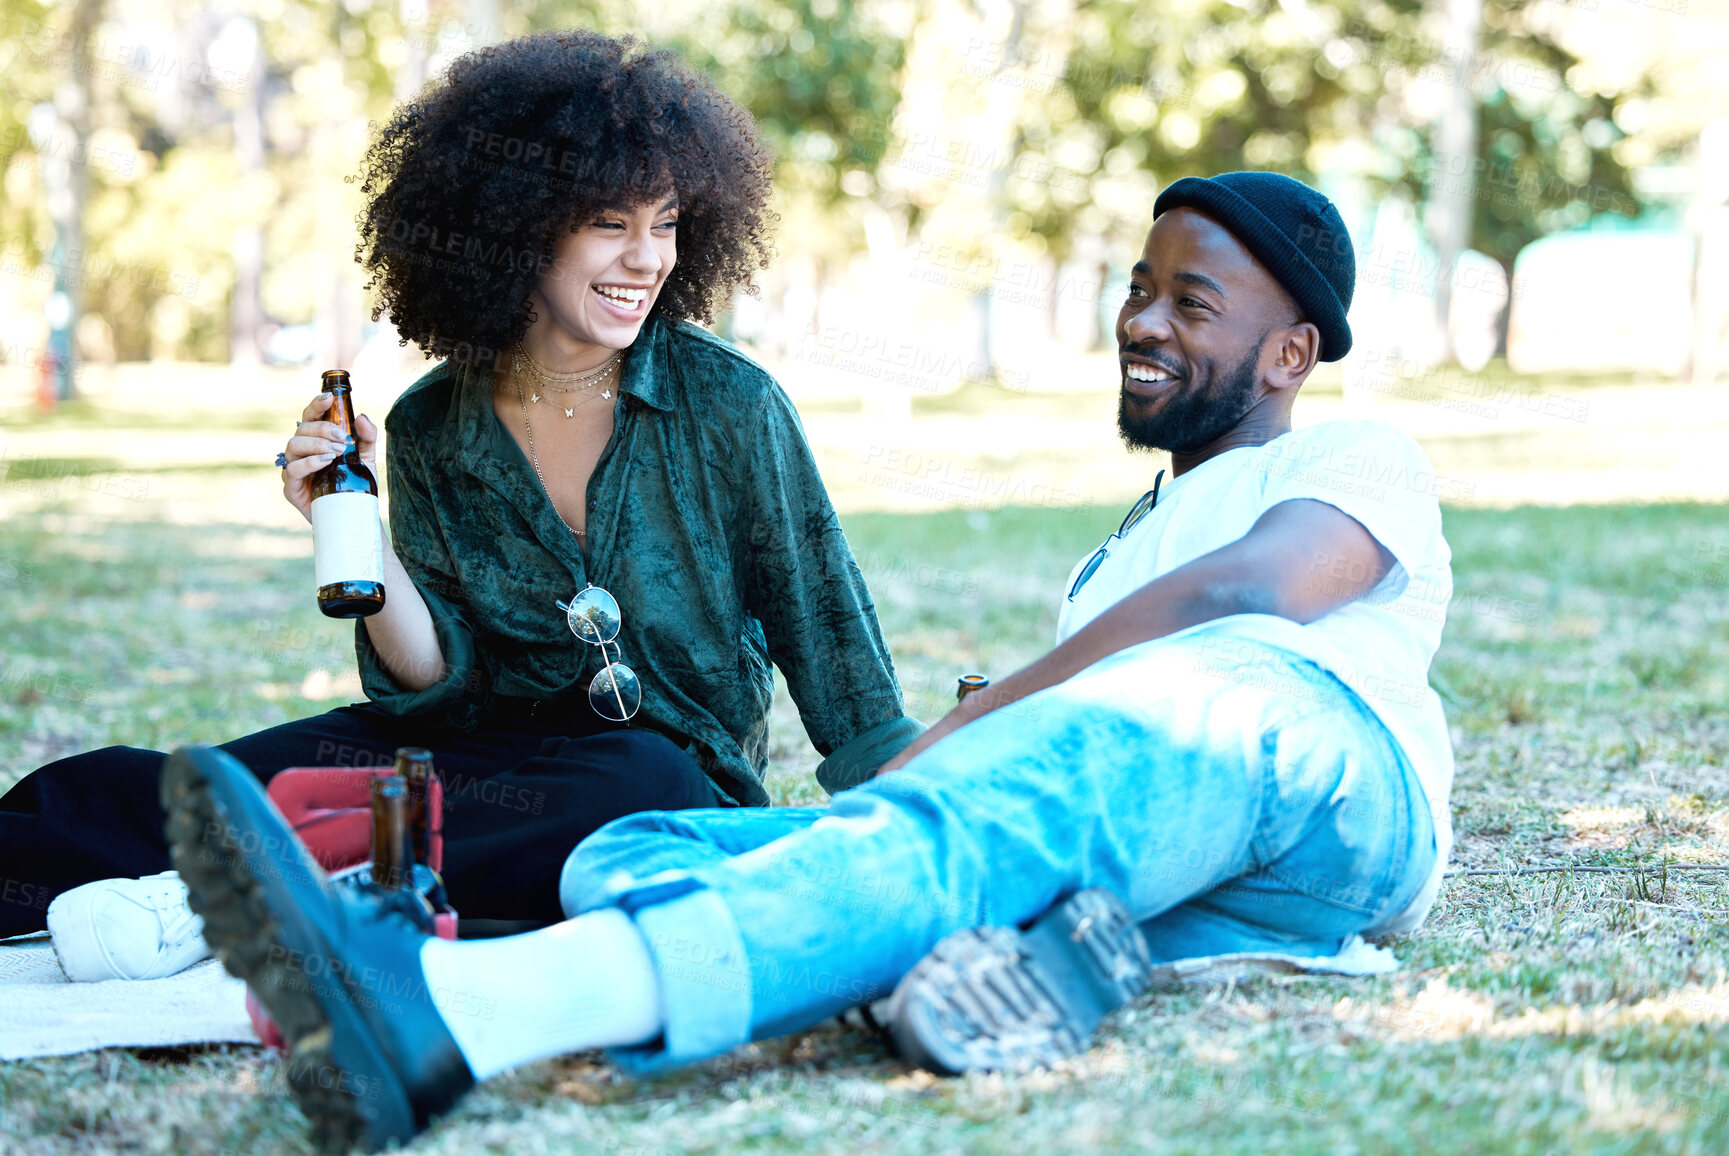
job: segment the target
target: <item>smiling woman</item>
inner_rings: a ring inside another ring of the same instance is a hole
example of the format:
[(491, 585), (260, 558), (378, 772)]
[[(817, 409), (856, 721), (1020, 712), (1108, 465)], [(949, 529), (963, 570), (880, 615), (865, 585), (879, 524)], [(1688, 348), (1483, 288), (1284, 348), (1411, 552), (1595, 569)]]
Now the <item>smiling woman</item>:
[[(558, 873), (576, 842), (611, 819), (640, 810), (763, 804), (774, 665), (780, 667), (822, 763), (817, 779), (831, 792), (864, 781), (922, 730), (903, 706), (874, 610), (788, 399), (768, 373), (692, 321), (710, 320), (766, 261), (770, 159), (749, 116), (670, 54), (590, 33), (555, 33), (494, 45), (464, 57), (384, 125), (362, 165), (359, 259), (396, 329), (441, 362), (401, 397), (388, 417), (386, 605), (355, 625), (359, 679), (368, 701), (222, 744), (263, 780), (288, 766), (389, 764), (396, 746), (428, 746), (450, 783), (443, 882), (465, 920), (558, 920)], [(159, 941), (185, 894), (145, 876), (168, 866), (157, 787), (161, 753), (117, 746), (62, 760), (29, 774), (0, 801), (0, 876), (39, 881), (56, 899), (46, 916), (68, 970), (118, 976), (185, 965), (198, 955)], [(304, 515), (310, 477), (342, 444), (323, 393), (307, 404), (284, 450), (284, 495)], [(612, 638), (585, 638), (561, 607), (596, 587), (619, 605)], [(0, 906), (0, 937), (40, 928), (41, 910)], [(379, 430), (364, 414), (354, 424), (360, 458), (373, 465)], [(589, 691), (633, 671), (641, 703)], [(531, 801), (527, 808), (486, 804), (503, 796)]]
[[(532, 297), (552, 268), (559, 240), (612, 212), (615, 233), (620, 209), (658, 208), (677, 197), (679, 267), (660, 271), (660, 290), (648, 304), (666, 318), (706, 321), (767, 261), (771, 159), (749, 116), (669, 53), (647, 51), (632, 40), (571, 32), (542, 34), (483, 48), (455, 62), (442, 82), (401, 107), (381, 131), (363, 165), (360, 187), (369, 200), (360, 217), (360, 259), (398, 331), (433, 355), (485, 361), (522, 334), (538, 308)], [(652, 278), (630, 275), (618, 283), (643, 288)]]

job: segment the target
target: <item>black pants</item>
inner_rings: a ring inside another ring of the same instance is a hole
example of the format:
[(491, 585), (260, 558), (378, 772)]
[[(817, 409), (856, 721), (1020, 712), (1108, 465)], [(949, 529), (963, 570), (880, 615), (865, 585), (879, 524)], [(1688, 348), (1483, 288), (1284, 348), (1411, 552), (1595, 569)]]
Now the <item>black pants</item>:
[[(220, 745), (265, 781), (287, 766), (388, 766), (398, 745), (428, 746), (445, 785), (444, 878), (451, 903), (465, 919), (555, 921), (562, 918), (557, 887), (564, 860), (579, 841), (606, 823), (629, 813), (725, 805), (726, 801), (696, 763), (668, 740), (649, 731), (620, 728), (571, 735), (571, 718), (589, 714), (584, 703), (582, 713), (557, 711), (562, 720), (538, 722), (521, 712), (506, 724), (470, 734), (431, 728), (424, 719), (400, 719), (366, 705), (351, 706), (276, 727)], [(59, 760), (30, 773), (0, 799), (0, 938), (44, 929), (48, 901), (63, 891), (97, 879), (144, 876), (170, 868), (157, 785), (164, 753), (128, 747), (110, 747)]]

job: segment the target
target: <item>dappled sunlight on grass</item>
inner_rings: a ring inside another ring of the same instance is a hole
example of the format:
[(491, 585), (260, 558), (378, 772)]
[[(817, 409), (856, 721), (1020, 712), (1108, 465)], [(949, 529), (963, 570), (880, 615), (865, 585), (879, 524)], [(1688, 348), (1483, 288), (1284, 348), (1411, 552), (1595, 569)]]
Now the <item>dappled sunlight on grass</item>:
[[(1719, 983), (1709, 988), (1688, 986), (1623, 1007), (1612, 1000), (1592, 1007), (1574, 1004), (1519, 1008), (1504, 1014), (1492, 998), (1479, 991), (1452, 988), (1446, 976), (1434, 976), (1411, 994), (1380, 1003), (1359, 1003), (1347, 995), (1332, 1010), (1346, 1030), (1399, 1042), (1447, 1042), (1470, 1036), (1511, 1039), (1527, 1036), (1550, 1036), (1566, 1039), (1607, 1036), (1638, 1025), (1719, 1025), (1729, 1021), (1729, 984)], [(1491, 961), (1507, 967), (1512, 961), (1504, 958)]]

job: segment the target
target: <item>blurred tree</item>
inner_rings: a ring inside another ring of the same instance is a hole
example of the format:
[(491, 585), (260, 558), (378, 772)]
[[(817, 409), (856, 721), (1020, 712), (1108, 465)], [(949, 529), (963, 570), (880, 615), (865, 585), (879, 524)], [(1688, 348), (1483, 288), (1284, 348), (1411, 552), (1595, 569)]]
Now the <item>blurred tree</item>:
[[(1136, 0), (1079, 0), (1072, 51), (1026, 139), (1033, 179), (1020, 192), (1034, 230), (1060, 249), (1084, 232), (1138, 233), (1145, 228), (1152, 186), (1140, 181), (1109, 195), (1131, 173), (1148, 173), (1159, 185), (1184, 175), (1263, 167), (1314, 182), (1327, 145), (1361, 133), (1382, 90), (1380, 77), (1365, 53), (1327, 49), (1360, 6), (1357, 0), (1302, 4), (1262, 0), (1171, 0), (1153, 20)], [(1089, 195), (1100, 182), (1106, 186), (1104, 198)]]
[[(1468, 198), (1467, 245), (1499, 262), (1511, 287), (1515, 260), (1525, 246), (1551, 232), (1583, 225), (1598, 213), (1635, 217), (1645, 208), (1628, 167), (1615, 147), (1628, 135), (1616, 123), (1623, 104), (1648, 98), (1657, 82), (1649, 73), (1630, 78), (1622, 88), (1606, 92), (1574, 82), (1581, 57), (1564, 44), (1565, 24), (1517, 0), (1483, 0), (1480, 40), (1468, 71), (1443, 48), (1438, 64), (1455, 88), (1475, 97), (1474, 158), (1467, 167), (1448, 157), (1436, 132), (1421, 133), (1407, 168), (1392, 184), (1431, 201), (1454, 185), (1454, 194)], [(1420, 58), (1434, 54), (1434, 42), (1417, 39), (1398, 51)], [(1505, 353), (1510, 301), (1499, 316), (1498, 352)], [(1443, 285), (1453, 276), (1446, 248), (1436, 244)], [(1437, 293), (1438, 308), (1445, 309), (1446, 295)]]
[[(1449, 178), (1469, 189), (1470, 244), (1508, 267), (1530, 240), (1598, 213), (1639, 210), (1629, 171), (1656, 155), (1643, 144), (1678, 79), (1641, 68), (1603, 71), (1616, 45), (1579, 40), (1588, 12), (1549, 0), (1482, 0), (1481, 37), (1468, 61), (1445, 38), (1435, 0), (1167, 0), (1153, 13), (1137, 0), (689, 0), (534, 0), (496, 7), (502, 36), (573, 24), (641, 34), (680, 51), (756, 115), (780, 156), (777, 186), (786, 249), (823, 269), (883, 240), (892, 257), (905, 229), (953, 259), (943, 275), (970, 294), (1007, 260), (1095, 261), (1138, 241), (1160, 183), (1188, 173), (1264, 167), (1337, 188), (1352, 184), (1427, 202)], [(88, 142), (103, 162), (89, 166), (81, 304), (106, 325), (119, 356), (222, 356), (242, 349), (247, 316), (283, 322), (329, 321), (342, 306), (334, 286), (352, 248), (353, 189), (341, 181), (366, 145), (366, 126), (457, 54), (481, 42), (492, 7), (464, 0), (132, 0), (98, 22)], [(0, 0), (10, 101), (0, 103), (0, 226), (28, 263), (46, 257), (51, 219), (41, 177), (52, 148), (34, 145), (23, 117), (54, 99), (54, 77), (68, 68), (66, 28), (85, 0), (55, 8), (40, 0)], [(1449, 159), (1434, 130), (1447, 93), (1469, 93), (1476, 115), (1471, 164)], [(264, 50), (244, 76), (220, 66), (236, 60), (235, 20), (256, 25)], [(13, 293), (40, 311), (43, 269)]]
[(92, 72), (91, 40), (106, 0), (75, 0), (56, 44), (53, 101), (33, 109), (32, 137), (41, 160), (54, 236), (48, 262), (53, 272), (53, 287), (45, 307), (49, 338), (41, 360), (40, 403), (46, 408), (75, 396), (77, 361), (76, 338), (80, 321), (86, 244), (84, 215), (91, 188)]
[[(1467, 210), (1462, 238), (1510, 270), (1520, 249), (1537, 237), (1607, 211), (1631, 215), (1641, 208), (1627, 168), (1615, 156), (1617, 107), (1645, 94), (1646, 80), (1613, 92), (1576, 92), (1567, 81), (1579, 59), (1563, 45), (1565, 22), (1521, 0), (1483, 0), (1480, 42), (1448, 36), (1442, 6), (1406, 0), (1171, 0), (1153, 21), (1135, 0), (1079, 0), (1074, 45), (1060, 79), (1026, 131), (1025, 179), (1015, 190), (1032, 229), (1062, 253), (1089, 233), (1138, 242), (1157, 186), (1183, 175), (1251, 168), (1276, 170), (1311, 183), (1353, 178), (1423, 203), (1449, 194)], [(1475, 122), (1441, 140), (1442, 112), (1454, 93), (1475, 101)]]
[(650, 9), (620, 0), (542, 0), (521, 10), (523, 27), (508, 32), (576, 25), (614, 34), (635, 33), (656, 46), (675, 50), (754, 116), (777, 153), (777, 182), (782, 192), (832, 208), (874, 189), (873, 176), (887, 149), (905, 61), (904, 32), (887, 14), (888, 5), (862, 0), (728, 0), (722, 3), (677, 0)]
[(887, 150), (905, 59), (904, 41), (873, 14), (872, 6), (851, 0), (735, 0), (699, 9), (694, 19), (669, 28), (656, 40), (677, 50), (754, 115), (777, 154), (777, 185), (789, 211), (829, 219), (842, 233), (831, 238), (847, 253), (863, 247), (856, 225), (840, 209), (849, 198), (868, 196), (875, 188), (874, 175)]
[(1433, 177), (1426, 182), (1426, 223), (1430, 242), (1435, 251), (1437, 271), (1433, 279), (1436, 328), (1446, 357), (1458, 357), (1451, 326), (1454, 273), (1472, 238), (1473, 210), (1478, 190), (1473, 162), (1479, 155), (1478, 109), (1475, 80), (1481, 36), (1483, 0), (1442, 0), (1437, 7), (1441, 25), (1441, 60), (1444, 73), (1441, 107), (1426, 138)]
[[(250, 16), (236, 15), (227, 22), (209, 50), (225, 70), (239, 79), (240, 91), (232, 106), (232, 138), (236, 168), (256, 184), (266, 169), (264, 129), (267, 72), (264, 53), (256, 22)], [(228, 341), (230, 363), (244, 367), (261, 364), (264, 317), (262, 290), (264, 258), (264, 227), (261, 213), (241, 223), (234, 233), (234, 283), (231, 296)]]
[(1053, 263), (1065, 262), (1082, 248), (1096, 264), (1094, 283), (1102, 288), (1108, 277), (1106, 253), (1139, 247), (1159, 186), (1178, 177), (1247, 168), (1276, 170), (1313, 183), (1322, 175), (1343, 175), (1351, 160), (1338, 146), (1362, 135), (1384, 86), (1366, 46), (1341, 40), (1343, 27), (1371, 0), (1326, 0), (1310, 3), (1269, 0), (1168, 0), (1153, 19), (1137, 0), (1078, 0), (1067, 53), (1037, 60), (1025, 83), (1038, 97), (1027, 104), (1023, 142), (1008, 188), (1018, 227), (1041, 239)]
[[(0, 175), (0, 235), (21, 248), (20, 257), (31, 262), (40, 258), (44, 244), (44, 216), (36, 153), (29, 134), (27, 118), (33, 103), (48, 99), (52, 92), (52, 49), (55, 31), (51, 24), (52, 6), (45, 0), (0, 0), (0, 28), (4, 28), (4, 39), (0, 41), (0, 65), (7, 78), (7, 92), (13, 99), (0, 101)], [(0, 360), (12, 360), (12, 350), (0, 351)]]

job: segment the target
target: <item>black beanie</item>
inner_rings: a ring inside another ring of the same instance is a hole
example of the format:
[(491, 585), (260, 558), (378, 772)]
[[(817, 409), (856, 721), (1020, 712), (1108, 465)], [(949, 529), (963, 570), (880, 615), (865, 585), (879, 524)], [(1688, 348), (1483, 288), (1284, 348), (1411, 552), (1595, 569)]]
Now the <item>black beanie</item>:
[(1353, 294), (1356, 273), (1352, 242), (1340, 213), (1326, 197), (1300, 182), (1276, 173), (1248, 171), (1227, 173), (1211, 178), (1186, 177), (1167, 187), (1155, 200), (1154, 217), (1177, 207), (1191, 207), (1208, 214), (1234, 235), (1268, 270), (1321, 332), (1321, 361), (1336, 361), (1347, 355), (1353, 340), (1346, 316)]

